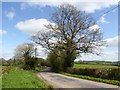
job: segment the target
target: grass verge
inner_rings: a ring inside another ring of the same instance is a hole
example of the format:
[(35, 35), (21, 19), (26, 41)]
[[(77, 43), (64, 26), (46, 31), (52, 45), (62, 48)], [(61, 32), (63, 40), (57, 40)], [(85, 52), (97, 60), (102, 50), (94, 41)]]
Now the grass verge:
[(120, 85), (120, 81), (115, 80), (111, 80), (98, 78), (87, 76), (79, 75), (66, 73), (60, 73), (67, 76), (69, 76), (78, 78), (90, 80), (94, 81), (101, 82), (109, 84), (118, 85), (119, 86)]
[(38, 74), (36, 72), (32, 71), (28, 71), (22, 70), (18, 68), (14, 67), (10, 67), (13, 69), (10, 69), (10, 71), (6, 73), (3, 74), (2, 79), (2, 88), (48, 88), (48, 87), (43, 81), (38, 78), (36, 74)]

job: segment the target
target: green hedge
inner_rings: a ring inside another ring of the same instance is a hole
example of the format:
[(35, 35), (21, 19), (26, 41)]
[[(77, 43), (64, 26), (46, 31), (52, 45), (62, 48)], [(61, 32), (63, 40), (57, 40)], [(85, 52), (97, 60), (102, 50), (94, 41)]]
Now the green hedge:
[(95, 77), (98, 78), (106, 79), (115, 80), (119, 80), (120, 82), (120, 77), (119, 79), (120, 75), (120, 68), (112, 69), (111, 68), (107, 69), (103, 68), (92, 69), (84, 68), (86, 69), (76, 68), (68, 68), (66, 72), (72, 74), (82, 75)]
[(79, 78), (90, 80), (95, 81), (106, 83), (116, 85), (120, 86), (118, 85), (120, 85), (120, 81), (114, 80), (110, 80), (98, 78), (93, 77), (89, 76), (78, 75), (74, 74), (64, 73), (60, 73), (67, 76), (69, 76)]

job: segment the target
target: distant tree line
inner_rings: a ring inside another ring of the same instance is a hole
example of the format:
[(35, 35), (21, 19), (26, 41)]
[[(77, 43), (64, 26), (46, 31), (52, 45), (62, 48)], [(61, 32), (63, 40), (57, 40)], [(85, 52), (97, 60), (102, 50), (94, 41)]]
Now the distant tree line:
[(74, 63), (81, 64), (94, 64), (98, 65), (96, 64), (103, 65), (107, 65), (120, 66), (120, 61), (113, 61), (115, 62), (109, 61), (96, 61), (98, 60), (94, 61), (96, 60), (91, 61), (87, 61), (81, 60), (83, 61), (80, 60), (78, 61), (77, 61)]

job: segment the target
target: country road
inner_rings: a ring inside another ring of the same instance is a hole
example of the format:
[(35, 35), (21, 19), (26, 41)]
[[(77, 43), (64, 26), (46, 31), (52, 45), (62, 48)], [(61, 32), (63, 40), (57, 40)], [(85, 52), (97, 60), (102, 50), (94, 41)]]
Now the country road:
[(93, 81), (81, 79), (76, 78), (72, 77), (65, 76), (60, 74), (48, 72), (42, 72), (38, 73), (38, 76), (46, 81), (47, 83), (52, 85), (56, 88), (118, 88), (118, 86), (114, 85), (107, 84)]

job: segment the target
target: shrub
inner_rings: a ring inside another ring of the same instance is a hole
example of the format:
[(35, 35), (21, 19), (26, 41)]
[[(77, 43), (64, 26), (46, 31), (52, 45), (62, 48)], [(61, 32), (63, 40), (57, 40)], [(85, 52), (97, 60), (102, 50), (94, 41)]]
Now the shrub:
[(61, 70), (61, 64), (60, 60), (54, 53), (50, 53), (48, 56), (47, 60), (49, 64), (50, 67), (51, 65), (51, 70), (54, 72), (60, 72)]
[(35, 71), (40, 72), (41, 71), (41, 67), (35, 67)]
[(73, 74), (74, 72), (73, 68), (67, 68), (66, 72), (69, 73)]
[(37, 60), (38, 62), (37, 58), (32, 57), (30, 56), (26, 56), (25, 59), (25, 63), (23, 67), (23, 69), (28, 70), (34, 70), (35, 68), (36, 66), (37, 68)]
[(17, 70), (15, 69), (17, 68), (10, 66), (3, 66), (2, 69), (2, 74), (5, 74), (6, 72), (6, 74), (10, 72), (11, 71)]
[(116, 69), (111, 69), (110, 73), (109, 71), (108, 74), (108, 78), (107, 76), (108, 79), (119, 80), (120, 82), (120, 68)]
[(93, 69), (89, 69), (85, 68), (86, 69), (73, 68), (68, 68), (67, 71), (68, 73), (81, 75), (94, 76), (95, 76), (95, 71), (97, 70)]
[(98, 77), (103, 78), (103, 79), (108, 77), (108, 71), (109, 73), (111, 69), (110, 68), (106, 69), (102, 68), (104, 69), (96, 69), (96, 74), (95, 72), (96, 75), (94, 76)]

